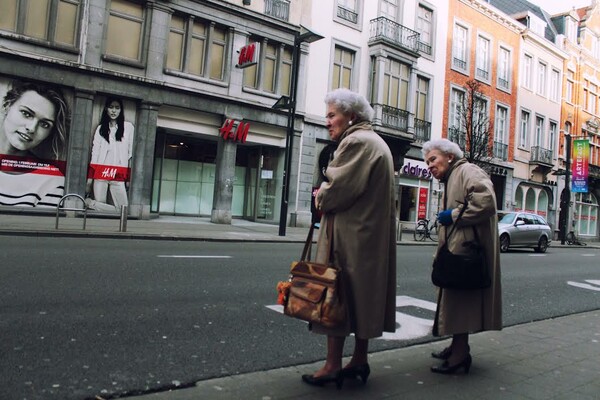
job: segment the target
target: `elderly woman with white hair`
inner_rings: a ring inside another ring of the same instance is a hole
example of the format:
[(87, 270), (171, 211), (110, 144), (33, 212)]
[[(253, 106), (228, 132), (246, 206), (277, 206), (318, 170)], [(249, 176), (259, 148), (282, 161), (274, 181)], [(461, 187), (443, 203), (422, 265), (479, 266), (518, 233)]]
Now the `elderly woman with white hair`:
[[(316, 206), (323, 214), (320, 226), (316, 260), (322, 263), (328, 243), (328, 236), (333, 238), (333, 262), (342, 269), (342, 288), (343, 300), (349, 308), (345, 325), (332, 329), (314, 324), (310, 328), (313, 332), (327, 335), (327, 354), (324, 366), (313, 374), (302, 376), (303, 381), (311, 385), (322, 386), (332, 381), (340, 388), (344, 380), (360, 378), (365, 384), (370, 373), (368, 361), (368, 340), (395, 330), (396, 265), (395, 212), (395, 194), (393, 158), (387, 143), (370, 127), (374, 112), (364, 96), (346, 89), (338, 89), (326, 94), (326, 127), (332, 140), (339, 144), (324, 173), (326, 178), (316, 194)], [(342, 357), (345, 340), (352, 332), (355, 336), (354, 352), (349, 362), (342, 369)], [(332, 231), (328, 235), (326, 230), (330, 218), (334, 219)]]
[[(443, 209), (438, 215), (438, 221), (441, 225), (436, 256), (447, 240), (449, 251), (456, 254), (465, 253), (468, 243), (478, 242), (483, 247), (491, 281), (490, 288), (469, 290), (439, 289), (437, 307), (433, 330), (435, 336), (452, 335), (451, 345), (441, 351), (432, 353), (432, 357), (443, 360), (442, 364), (431, 367), (433, 373), (452, 374), (463, 369), (468, 373), (472, 360), (468, 343), (468, 334), (477, 332), (502, 329), (502, 305), (497, 213), (494, 187), (487, 173), (478, 166), (467, 161), (458, 145), (446, 139), (437, 139), (424, 143), (422, 149), (425, 161), (434, 177), (444, 184)], [(457, 225), (451, 236), (447, 236), (453, 225)], [(459, 218), (466, 201), (467, 207)]]

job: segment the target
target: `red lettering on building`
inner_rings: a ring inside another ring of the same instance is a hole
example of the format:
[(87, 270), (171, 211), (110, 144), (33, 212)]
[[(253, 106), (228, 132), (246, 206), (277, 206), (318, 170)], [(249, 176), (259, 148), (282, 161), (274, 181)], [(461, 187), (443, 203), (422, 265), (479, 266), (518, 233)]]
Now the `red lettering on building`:
[(241, 121), (238, 122), (236, 127), (236, 121), (232, 119), (226, 119), (223, 125), (219, 131), (220, 136), (225, 140), (231, 140), (236, 141), (241, 143), (245, 143), (247, 139), (248, 134), (250, 127), (250, 123)]

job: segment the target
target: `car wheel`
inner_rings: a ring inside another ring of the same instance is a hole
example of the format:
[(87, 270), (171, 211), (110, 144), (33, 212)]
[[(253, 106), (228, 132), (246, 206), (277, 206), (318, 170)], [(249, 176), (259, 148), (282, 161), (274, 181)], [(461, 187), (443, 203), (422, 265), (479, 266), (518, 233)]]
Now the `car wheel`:
[(508, 249), (510, 245), (510, 239), (507, 233), (500, 235), (500, 251), (502, 252), (506, 252)]
[(537, 252), (542, 253), (546, 252), (546, 251), (548, 247), (548, 241), (546, 237), (543, 237), (539, 239), (538, 245), (534, 250)]

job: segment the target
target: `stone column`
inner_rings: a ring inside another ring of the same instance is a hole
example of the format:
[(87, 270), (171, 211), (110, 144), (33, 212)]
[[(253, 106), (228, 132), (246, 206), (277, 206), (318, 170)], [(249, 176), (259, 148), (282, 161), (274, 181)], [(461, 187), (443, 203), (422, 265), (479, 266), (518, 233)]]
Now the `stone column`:
[(213, 204), (211, 215), (211, 222), (221, 224), (231, 224), (232, 216), (231, 210), (232, 204), (233, 187), (235, 176), (235, 163), (237, 146), (236, 142), (219, 139), (218, 143)]
[(72, 110), (71, 127), (68, 143), (68, 152), (65, 188), (65, 194), (75, 193), (84, 196), (86, 187), (87, 171), (92, 139), (94, 128), (92, 118), (94, 96), (96, 95), (94, 91), (77, 90), (74, 95), (74, 102)]
[(170, 16), (173, 10), (163, 4), (152, 2), (147, 2), (147, 8), (151, 15), (150, 31), (148, 33), (148, 47), (146, 69), (147, 77), (153, 79), (162, 80), (163, 76), (164, 58), (168, 51), (168, 41), (170, 25)]
[(154, 160), (154, 149), (155, 145), (158, 113), (159, 105), (147, 102), (143, 102), (138, 106), (134, 138), (131, 177), (129, 191), (129, 216), (140, 219), (149, 219), (150, 215), (152, 180)]

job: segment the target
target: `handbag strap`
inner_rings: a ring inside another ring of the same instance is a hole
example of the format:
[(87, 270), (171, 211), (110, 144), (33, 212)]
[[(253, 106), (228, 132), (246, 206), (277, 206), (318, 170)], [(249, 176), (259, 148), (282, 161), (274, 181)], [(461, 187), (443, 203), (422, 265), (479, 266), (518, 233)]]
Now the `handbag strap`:
[[(315, 224), (311, 224), (304, 247), (302, 253), (301, 257), (301, 261), (305, 261), (310, 260), (311, 256), (311, 251), (314, 232), (314, 228)], [(332, 216), (327, 220), (326, 231), (326, 236), (328, 240), (327, 253), (326, 261), (329, 263), (333, 246), (333, 227), (334, 217)]]
[(458, 216), (452, 227), (452, 228), (448, 234), (447, 232), (445, 236), (446, 238), (446, 243), (448, 239), (452, 234), (456, 228), (458, 223), (468, 206), (468, 202), (466, 198), (465, 197), (465, 202), (463, 207), (460, 211)]

